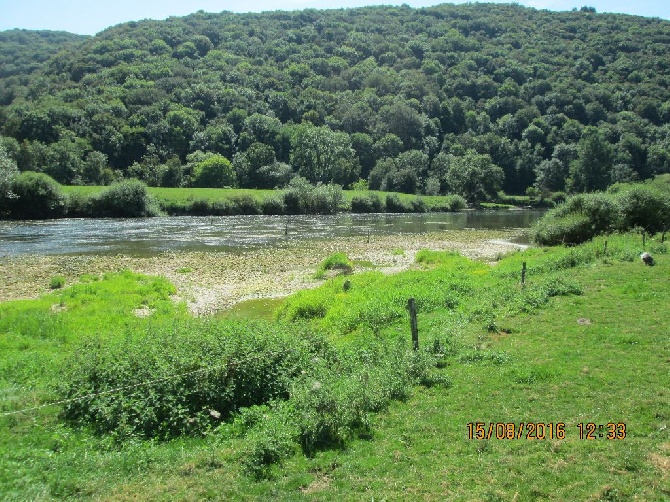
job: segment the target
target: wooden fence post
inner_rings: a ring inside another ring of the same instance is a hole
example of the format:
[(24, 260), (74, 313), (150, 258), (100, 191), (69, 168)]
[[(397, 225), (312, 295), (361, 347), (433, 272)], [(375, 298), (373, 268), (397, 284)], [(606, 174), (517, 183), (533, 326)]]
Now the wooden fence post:
[(521, 283), (522, 286), (525, 286), (526, 270), (527, 265), (526, 262), (523, 262), (522, 264)]
[(408, 300), (407, 307), (409, 311), (410, 317), (411, 336), (412, 336), (413, 347), (415, 351), (419, 348), (418, 328), (417, 315), (416, 303), (414, 298), (409, 298)]

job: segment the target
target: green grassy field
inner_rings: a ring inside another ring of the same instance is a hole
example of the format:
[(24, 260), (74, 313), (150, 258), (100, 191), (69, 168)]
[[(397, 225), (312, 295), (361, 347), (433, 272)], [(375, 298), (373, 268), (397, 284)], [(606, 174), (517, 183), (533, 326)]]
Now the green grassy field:
[[(531, 249), (505, 257), (493, 266), (448, 253), (421, 252), (415, 270), (387, 277), (373, 271), (329, 278), (320, 289), (297, 293), (278, 306), (275, 321), (260, 320), (275, 303), (251, 305), (215, 319), (190, 319), (181, 305), (170, 302), (171, 286), (162, 280), (125, 273), (84, 279), (37, 300), (0, 303), (0, 494), (6, 499), (204, 500), (667, 500), (670, 496), (670, 349), (668, 258), (666, 244), (647, 241), (657, 266), (645, 267), (639, 259), (640, 236), (610, 236), (573, 248)], [(416, 298), (419, 311), (420, 352), (412, 353), (405, 304), (409, 296)], [(46, 404), (92, 392), (96, 397), (51, 406)], [(225, 423), (214, 416), (232, 402)], [(527, 263), (526, 284), (520, 285), (522, 262)], [(264, 392), (270, 397), (262, 402), (249, 401)]]
[[(147, 193), (155, 198), (161, 208), (168, 213), (182, 213), (192, 211), (191, 207), (194, 202), (209, 205), (217, 203), (238, 201), (245, 198), (252, 198), (260, 208), (263, 202), (281, 197), (282, 190), (274, 190), (225, 188), (176, 188), (148, 187)], [(453, 202), (453, 196), (418, 196), (409, 194), (395, 193), (402, 203), (409, 208), (413, 201), (422, 201), (426, 211), (447, 210)], [(390, 192), (348, 190), (343, 192), (344, 197), (342, 210), (350, 210), (352, 199), (358, 197), (377, 196), (383, 203)], [(83, 197), (91, 197), (108, 188), (100, 186), (62, 186), (63, 190), (67, 194)]]

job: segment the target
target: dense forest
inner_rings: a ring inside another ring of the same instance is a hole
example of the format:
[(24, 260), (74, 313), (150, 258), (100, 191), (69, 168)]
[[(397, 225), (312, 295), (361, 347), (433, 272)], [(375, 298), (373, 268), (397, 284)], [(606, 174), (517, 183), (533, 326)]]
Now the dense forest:
[(342, 186), (424, 194), (457, 193), (471, 202), (495, 197), (496, 193), (545, 195), (600, 190), (614, 183), (645, 179), (670, 170), (670, 22), (652, 18), (596, 13), (592, 7), (558, 13), (510, 5), (476, 3), (415, 9), (407, 6), (243, 14), (198, 12), (185, 17), (124, 23), (87, 38), (60, 32), (0, 31), (0, 137), (5, 157), (22, 171), (44, 172), (62, 184), (104, 185), (123, 178), (137, 178), (152, 186), (224, 186), (258, 188), (283, 187), (297, 174), (314, 183), (336, 183)]

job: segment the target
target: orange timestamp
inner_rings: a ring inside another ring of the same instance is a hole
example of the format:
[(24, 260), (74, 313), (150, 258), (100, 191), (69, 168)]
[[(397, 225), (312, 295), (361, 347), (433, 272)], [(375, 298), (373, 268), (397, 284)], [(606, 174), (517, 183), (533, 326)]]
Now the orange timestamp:
[(561, 422), (522, 422), (518, 423), (512, 422), (469, 422), (467, 425), (468, 439), (486, 440), (491, 439), (507, 440), (520, 439), (534, 440), (557, 439), (565, 439), (565, 423)]
[[(564, 422), (522, 422), (518, 423), (510, 422), (468, 422), (467, 427), (467, 433), (468, 439), (483, 440), (497, 439), (502, 440), (522, 439), (533, 440), (557, 439), (561, 440), (566, 438), (566, 426)], [(591, 422), (576, 424), (579, 440), (595, 440), (599, 439), (614, 440), (625, 440), (627, 433), (626, 424), (621, 422), (609, 422), (605, 424), (598, 424)]]

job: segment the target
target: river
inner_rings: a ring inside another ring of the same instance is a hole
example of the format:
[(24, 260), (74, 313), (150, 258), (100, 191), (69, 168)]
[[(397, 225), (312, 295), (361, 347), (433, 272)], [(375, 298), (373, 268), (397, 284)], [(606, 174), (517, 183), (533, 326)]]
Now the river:
[(140, 219), (65, 219), (42, 221), (0, 221), (0, 257), (33, 254), (45, 255), (100, 254), (106, 255), (123, 254), (131, 256), (151, 256), (167, 251), (232, 251), (280, 245), (288, 240), (306, 240), (318, 238), (364, 235), (387, 235), (403, 233), (420, 233), (442, 230), (481, 229), (527, 229), (542, 216), (543, 211), (525, 210), (489, 210), (452, 213), (402, 214), (341, 214), (330, 216), (303, 215), (299, 216), (279, 216), (163, 217)]

